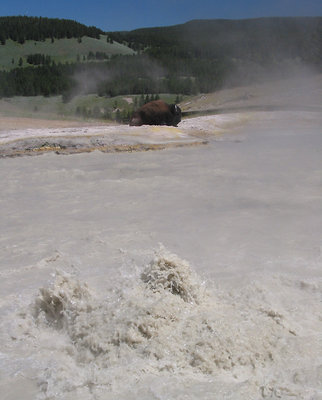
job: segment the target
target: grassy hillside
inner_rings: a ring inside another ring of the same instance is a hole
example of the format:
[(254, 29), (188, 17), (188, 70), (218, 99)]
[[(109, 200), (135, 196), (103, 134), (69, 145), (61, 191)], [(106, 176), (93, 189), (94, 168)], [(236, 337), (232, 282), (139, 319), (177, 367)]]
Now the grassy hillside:
[(27, 56), (33, 54), (43, 54), (51, 57), (51, 61), (64, 63), (69, 62), (69, 63), (82, 62), (86, 61), (89, 52), (99, 52), (104, 53), (110, 57), (114, 55), (130, 55), (135, 53), (133, 50), (126, 46), (117, 42), (109, 43), (106, 35), (100, 35), (100, 40), (89, 37), (82, 37), (81, 41), (76, 38), (53, 39), (55, 40), (47, 39), (43, 41), (36, 41), (28, 40), (23, 44), (18, 43), (11, 40), (7, 40), (5, 45), (0, 45), (0, 70), (9, 70), (18, 67), (20, 57), (23, 61), (22, 66), (27, 66)]

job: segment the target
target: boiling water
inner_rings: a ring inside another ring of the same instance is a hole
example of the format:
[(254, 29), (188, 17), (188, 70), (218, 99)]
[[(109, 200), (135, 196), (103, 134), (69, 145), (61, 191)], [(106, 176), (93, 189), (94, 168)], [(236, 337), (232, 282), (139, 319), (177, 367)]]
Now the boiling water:
[(158, 152), (116, 155), (93, 154), (63, 157), (52, 155), (29, 158), (2, 160), (1, 233), (1, 398), (8, 400), (23, 399), (245, 399), (322, 399), (321, 241), (322, 237), (321, 148), (320, 122), (307, 115), (290, 128), (289, 118), (278, 131), (269, 128), (278, 122), (264, 119), (242, 132), (215, 139), (208, 147)]
[[(307, 307), (318, 312), (319, 295), (322, 289), (321, 283), (295, 280), (280, 276), (265, 284), (254, 281), (241, 292), (227, 293), (204, 283), (187, 262), (161, 247), (148, 265), (128, 272), (127, 278), (114, 280), (103, 294), (99, 294), (69, 273), (57, 270), (51, 284), (41, 288), (28, 308), (19, 312), (10, 328), (11, 340), (18, 341), (18, 348), (37, 372), (38, 397), (47, 399), (66, 398), (102, 399), (131, 398), (167, 398), (171, 396), (178, 398), (213, 398), (217, 393), (223, 398), (318, 398), (322, 372), (316, 352), (319, 347), (319, 333), (315, 330), (321, 323), (318, 316), (307, 315)], [(291, 298), (300, 300), (295, 306)]]

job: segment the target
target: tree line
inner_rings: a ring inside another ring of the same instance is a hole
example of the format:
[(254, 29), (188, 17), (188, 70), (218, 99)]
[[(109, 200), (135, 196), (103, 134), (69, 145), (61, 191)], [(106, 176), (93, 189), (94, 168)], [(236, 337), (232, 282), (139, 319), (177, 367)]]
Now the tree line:
[(28, 64), (35, 65), (50, 65), (52, 62), (52, 60), (50, 56), (48, 55), (37, 53), (35, 54), (33, 54), (27, 55), (26, 60)]
[(10, 17), (0, 17), (0, 44), (5, 45), (7, 38), (22, 44), (27, 40), (41, 41), (49, 38), (53, 39), (70, 38), (79, 38), (86, 36), (99, 39), (103, 31), (95, 27), (89, 27), (72, 20), (47, 18), (41, 17), (14, 16)]
[[(38, 56), (28, 60), (35, 66), (13, 69), (9, 71), (0, 71), (0, 96), (7, 97), (18, 95), (23, 96), (29, 96), (42, 95), (46, 96), (63, 94), (66, 101), (79, 92), (86, 93), (96, 93), (101, 96), (113, 97), (118, 95), (133, 94), (163, 93), (184, 94), (195, 94), (206, 89), (213, 90), (219, 79), (219, 75), (223, 70), (218, 69), (218, 75), (214, 76), (217, 70), (214, 68), (201, 65), (192, 69), (190, 73), (184, 76), (174, 70), (164, 68), (161, 64), (144, 54), (133, 56), (114, 56), (109, 61), (65, 64), (52, 62), (46, 65), (46, 58)], [(86, 82), (95, 82), (95, 85), (91, 85), (87, 92), (84, 88)], [(45, 62), (45, 64), (37, 65), (38, 61)]]
[(17, 68), (7, 71), (0, 71), (0, 96), (4, 97), (21, 96), (35, 96), (40, 95), (47, 96), (65, 93), (71, 90), (74, 84), (72, 77), (74, 69), (73, 65), (54, 64), (33, 67)]

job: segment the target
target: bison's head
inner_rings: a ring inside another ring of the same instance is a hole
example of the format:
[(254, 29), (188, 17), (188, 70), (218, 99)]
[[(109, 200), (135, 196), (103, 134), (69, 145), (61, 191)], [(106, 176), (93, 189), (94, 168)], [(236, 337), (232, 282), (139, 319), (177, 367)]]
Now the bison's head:
[(175, 104), (171, 104), (170, 106), (170, 110), (173, 115), (173, 126), (177, 126), (177, 125), (181, 120), (181, 111), (180, 107)]

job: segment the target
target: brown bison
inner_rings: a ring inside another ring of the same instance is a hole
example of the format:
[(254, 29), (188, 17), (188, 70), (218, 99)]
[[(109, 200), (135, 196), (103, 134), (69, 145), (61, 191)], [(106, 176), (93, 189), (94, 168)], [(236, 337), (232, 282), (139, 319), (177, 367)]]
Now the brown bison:
[(130, 126), (153, 125), (161, 125), (176, 126), (181, 120), (181, 109), (175, 104), (168, 104), (161, 100), (152, 101), (147, 103), (134, 112), (130, 120)]

